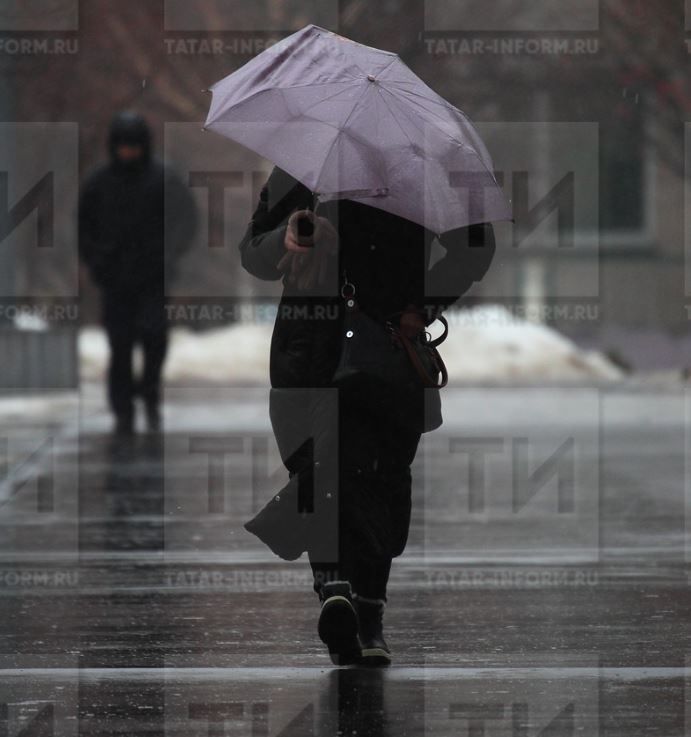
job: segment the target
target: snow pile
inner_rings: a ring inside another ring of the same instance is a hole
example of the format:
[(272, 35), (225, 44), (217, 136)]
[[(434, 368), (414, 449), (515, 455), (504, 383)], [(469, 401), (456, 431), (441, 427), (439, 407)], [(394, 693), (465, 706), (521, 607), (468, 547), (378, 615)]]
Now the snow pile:
[[(192, 379), (223, 383), (249, 381), (253, 383), (267, 384), (269, 374), (269, 349), (272, 325), (239, 324), (228, 327), (197, 333), (179, 327), (171, 331), (168, 356), (165, 367), (165, 380), (183, 382)], [(80, 359), (82, 380), (100, 380), (104, 379), (108, 358), (108, 347), (105, 334), (100, 329), (88, 328), (81, 332), (79, 342)]]
[[(513, 317), (505, 308), (490, 306), (449, 314), (450, 334), (440, 350), (449, 370), (451, 380), (457, 382), (603, 381), (624, 378), (621, 371), (600, 354), (584, 351), (552, 329)], [(178, 328), (172, 331), (170, 350), (165, 372), (166, 380), (183, 382), (191, 380), (227, 383), (246, 382), (257, 384), (268, 384), (269, 347), (273, 325), (246, 323), (200, 333)], [(104, 334), (98, 329), (85, 329), (80, 335), (80, 350), (83, 379), (99, 380), (103, 378), (107, 359), (107, 345)]]
[(225, 382), (238, 380), (268, 382), (269, 370), (269, 353), (272, 325), (247, 323), (199, 334), (182, 330), (174, 331), (166, 374), (167, 378), (178, 380), (190, 378), (202, 378), (209, 381)]
[(449, 371), (450, 379), (457, 381), (546, 381), (618, 380), (624, 377), (623, 372), (601, 354), (582, 350), (567, 338), (547, 326), (517, 318), (501, 306), (487, 306), (447, 314), (450, 327), (449, 337), (439, 348)]
[(101, 380), (104, 378), (108, 352), (106, 337), (102, 330), (94, 328), (85, 328), (80, 331), (78, 344), (81, 380)]

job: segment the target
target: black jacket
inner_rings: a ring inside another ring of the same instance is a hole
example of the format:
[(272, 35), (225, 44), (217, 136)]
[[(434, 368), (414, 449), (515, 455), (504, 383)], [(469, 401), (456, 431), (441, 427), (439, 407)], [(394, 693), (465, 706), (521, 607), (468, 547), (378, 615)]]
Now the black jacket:
[[(475, 281), (482, 279), (489, 267), (495, 251), (493, 230), (490, 224), (479, 224), (446, 233), (440, 239), (446, 254), (430, 268), (434, 235), (423, 227), (378, 209), (349, 200), (321, 203), (316, 214), (329, 218), (339, 232), (340, 246), (336, 280), (318, 296), (301, 294), (285, 282), (273, 333), (270, 363), (272, 387), (311, 387), (328, 386), (340, 354), (343, 298), (339, 295), (343, 273), (357, 288), (356, 298), (360, 307), (374, 318), (383, 319), (413, 304), (426, 312), (428, 324), (433, 321), (435, 314), (457, 301)], [(240, 246), (243, 267), (262, 280), (279, 280), (285, 276), (276, 266), (286, 252), (284, 245), (288, 217), (296, 210), (313, 207), (314, 194), (280, 168), (275, 168), (261, 193), (260, 201)]]
[[(144, 120), (135, 114), (127, 113), (116, 116), (111, 127), (109, 142), (111, 162), (93, 173), (88, 179), (81, 192), (79, 208), (79, 242), (80, 254), (96, 283), (105, 290), (134, 294), (141, 290), (164, 292), (164, 278), (172, 279), (181, 255), (190, 244), (196, 225), (196, 213), (193, 199), (179, 178), (151, 155), (151, 134)], [(142, 145), (145, 156), (134, 166), (121, 165), (114, 153), (121, 143)]]

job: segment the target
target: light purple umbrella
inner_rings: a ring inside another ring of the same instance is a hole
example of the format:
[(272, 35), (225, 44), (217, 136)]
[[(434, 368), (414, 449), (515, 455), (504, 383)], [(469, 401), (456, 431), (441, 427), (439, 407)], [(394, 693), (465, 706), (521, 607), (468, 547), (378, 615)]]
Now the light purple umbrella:
[(395, 54), (362, 45), (317, 26), (311, 25), (279, 42), (212, 87), (213, 98), (205, 128), (217, 132), (249, 148), (279, 166), (317, 194), (319, 201), (345, 198), (368, 204), (420, 224), (438, 234), (474, 223), (511, 219), (511, 207), (494, 177), (492, 159), (469, 119), (420, 80)]

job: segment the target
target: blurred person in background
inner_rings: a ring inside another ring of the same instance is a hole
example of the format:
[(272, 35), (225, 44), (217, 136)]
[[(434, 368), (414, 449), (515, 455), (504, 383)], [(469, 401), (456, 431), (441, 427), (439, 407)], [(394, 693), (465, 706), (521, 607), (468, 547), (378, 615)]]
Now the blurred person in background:
[[(79, 209), (79, 246), (81, 258), (102, 294), (102, 319), (111, 352), (108, 374), (108, 396), (110, 407), (115, 416), (115, 431), (118, 436), (131, 436), (135, 428), (135, 397), (143, 398), (148, 430), (155, 432), (160, 430), (161, 377), (168, 343), (165, 303), (166, 283), (175, 277), (181, 257), (190, 244), (196, 228), (196, 209), (191, 195), (178, 176), (153, 156), (151, 131), (145, 119), (135, 112), (120, 112), (112, 119), (108, 140), (109, 163), (91, 174), (82, 188)], [(133, 351), (136, 344), (141, 345), (144, 358), (143, 373), (136, 379), (133, 372)]]

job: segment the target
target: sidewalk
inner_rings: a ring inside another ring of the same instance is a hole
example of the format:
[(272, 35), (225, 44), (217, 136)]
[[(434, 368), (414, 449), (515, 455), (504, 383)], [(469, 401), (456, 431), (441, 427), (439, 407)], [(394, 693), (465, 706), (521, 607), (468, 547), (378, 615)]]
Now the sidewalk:
[(61, 418), (70, 420), (26, 467), (30, 470), (0, 506), (0, 695), (13, 703), (55, 702), (63, 727), (79, 716), (81, 732), (95, 732), (117, 713), (130, 734), (207, 727), (229, 703), (246, 705), (232, 713), (240, 734), (251, 734), (257, 717), (250, 704), (263, 703), (273, 726), (260, 734), (310, 734), (311, 715), (335, 716), (338, 699), (358, 692), (369, 726), (378, 718), (411, 736), (458, 735), (459, 721), (488, 708), (508, 730), (518, 717), (536, 734), (596, 734), (604, 722), (607, 735), (630, 735), (665, 725), (665, 734), (682, 734), (691, 639), (685, 511), (686, 397), (681, 393), (607, 391), (590, 388), (451, 390), (447, 399), (447, 424), (424, 440), (414, 467), (414, 512), (408, 549), (393, 565), (386, 625), (396, 664), (385, 678), (356, 670), (334, 673), (314, 629), (318, 610), (306, 561), (280, 562), (241, 528), (243, 521), (285, 481), (268, 422), (265, 388), (168, 387), (164, 437), (141, 435), (125, 446), (112, 442), (100, 385), (85, 386), (77, 414), (65, 399), (30, 400), (31, 413), (7, 402), (3, 423), (11, 438), (29, 439)]

